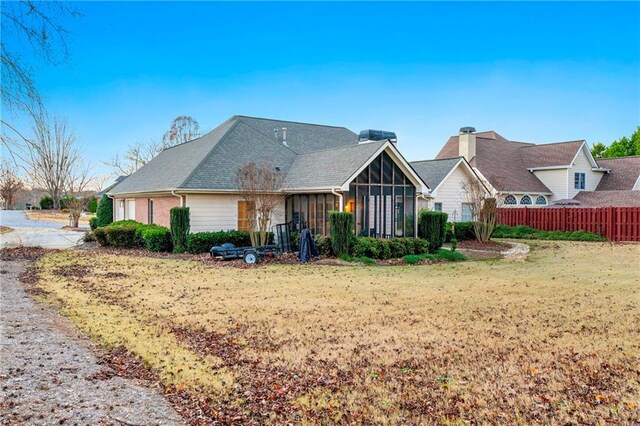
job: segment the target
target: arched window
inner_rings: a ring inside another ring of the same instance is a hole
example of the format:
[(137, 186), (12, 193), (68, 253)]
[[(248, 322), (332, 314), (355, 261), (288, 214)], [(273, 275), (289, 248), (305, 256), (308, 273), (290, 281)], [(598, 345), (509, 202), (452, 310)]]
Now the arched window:
[(547, 201), (545, 196), (541, 195), (536, 198), (536, 205), (547, 205)]
[(526, 195), (523, 195), (520, 201), (521, 206), (522, 205), (530, 205), (532, 204), (532, 200), (530, 196)]
[(507, 195), (505, 198), (505, 202), (504, 200), (505, 205), (517, 205), (517, 201), (514, 195)]

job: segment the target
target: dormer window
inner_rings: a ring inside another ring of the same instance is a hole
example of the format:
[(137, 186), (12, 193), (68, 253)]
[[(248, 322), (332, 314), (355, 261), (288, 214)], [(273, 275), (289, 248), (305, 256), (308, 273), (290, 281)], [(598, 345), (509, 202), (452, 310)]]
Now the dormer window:
[(574, 176), (574, 188), (580, 190), (584, 190), (586, 187), (586, 174), (584, 173), (575, 173)]

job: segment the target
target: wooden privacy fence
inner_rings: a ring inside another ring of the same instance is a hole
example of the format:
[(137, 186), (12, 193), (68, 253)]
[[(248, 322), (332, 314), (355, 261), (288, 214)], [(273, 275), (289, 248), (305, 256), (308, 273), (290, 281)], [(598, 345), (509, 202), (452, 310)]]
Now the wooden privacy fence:
[(640, 207), (603, 207), (599, 208), (581, 207), (556, 207), (526, 208), (498, 208), (498, 223), (510, 226), (525, 225), (537, 229), (547, 231), (576, 231), (581, 230), (597, 234), (605, 237), (612, 241), (640, 241)]

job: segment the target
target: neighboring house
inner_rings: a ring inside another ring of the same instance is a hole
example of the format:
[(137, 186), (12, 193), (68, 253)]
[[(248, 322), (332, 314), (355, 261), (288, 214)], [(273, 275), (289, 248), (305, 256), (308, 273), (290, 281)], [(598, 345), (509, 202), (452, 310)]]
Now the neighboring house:
[[(615, 197), (611, 194), (604, 194), (603, 191), (620, 190), (631, 191), (638, 187), (637, 162), (632, 156), (630, 160), (595, 160), (591, 154), (585, 141), (581, 140), (546, 144), (539, 144), (511, 141), (506, 139), (494, 131), (476, 133), (473, 127), (460, 128), (460, 134), (449, 139), (436, 158), (445, 159), (460, 156), (465, 158), (493, 195), (498, 199), (499, 205), (506, 207), (513, 206), (547, 206), (553, 203), (572, 205), (608, 205)], [(630, 193), (627, 204), (636, 205), (637, 193)], [(622, 182), (634, 181), (632, 185), (620, 186)]]
[(597, 159), (598, 164), (602, 167), (610, 170), (609, 173), (605, 174), (594, 191), (581, 191), (573, 198), (579, 202), (578, 206), (602, 207), (613, 206), (627, 207), (640, 206), (640, 156), (630, 156), (614, 158)]
[(450, 158), (410, 162), (413, 167), (430, 189), (430, 198), (421, 199), (418, 205), (419, 209), (425, 208), (430, 210), (441, 211), (447, 213), (449, 222), (472, 221), (472, 205), (471, 200), (473, 191), (468, 187), (476, 183), (487, 196), (490, 192), (472, 168), (465, 158), (460, 156)]
[(114, 200), (114, 220), (133, 219), (142, 222), (169, 226), (169, 210), (177, 205), (190, 207), (191, 231), (197, 232), (248, 228), (247, 206), (238, 190), (235, 177), (238, 169), (251, 162), (267, 164), (283, 175), (285, 197), (272, 219), (271, 225), (288, 222), (295, 231), (307, 227), (317, 234), (329, 234), (328, 212), (334, 210), (354, 212), (356, 234), (381, 237), (416, 236), (417, 199), (428, 196), (428, 187), (401, 154), (392, 140), (365, 140), (346, 128), (240, 116), (234, 116), (204, 136), (164, 150), (148, 163), (107, 192)]

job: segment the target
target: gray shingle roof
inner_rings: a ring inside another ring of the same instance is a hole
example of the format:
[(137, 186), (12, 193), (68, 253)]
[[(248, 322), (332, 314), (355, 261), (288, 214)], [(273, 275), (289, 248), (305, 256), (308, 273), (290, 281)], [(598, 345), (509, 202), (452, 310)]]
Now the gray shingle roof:
[[(163, 151), (143, 167), (110, 190), (108, 194), (117, 194), (185, 189), (210, 190), (235, 190), (236, 171), (244, 164), (251, 162), (267, 163), (279, 168), (286, 177), (297, 156), (303, 157), (308, 153), (321, 151), (325, 154), (316, 154), (316, 162), (301, 157), (300, 161), (313, 162), (315, 177), (314, 182), (333, 182), (334, 178), (340, 179), (342, 171), (336, 172), (335, 156), (331, 150), (358, 146), (358, 136), (346, 128), (240, 116), (233, 116), (212, 131), (201, 137)], [(298, 164), (290, 181), (296, 181), (310, 176), (311, 172), (303, 173)], [(275, 138), (274, 129), (278, 129), (281, 137), (283, 127), (287, 127), (287, 146)], [(360, 166), (352, 158), (343, 168), (344, 173), (352, 173)], [(354, 148), (359, 153), (366, 152), (367, 148), (363, 149)]]
[(433, 190), (437, 188), (437, 187), (447, 175), (463, 157), (451, 157), (453, 158), (448, 158), (429, 160), (411, 162), (410, 164), (426, 184)]
[(345, 183), (352, 175), (372, 157), (375, 152), (383, 146), (386, 142), (370, 142), (339, 148), (330, 149), (303, 154), (296, 157), (287, 174), (285, 187), (289, 189), (306, 189), (315, 188), (338, 187)]

